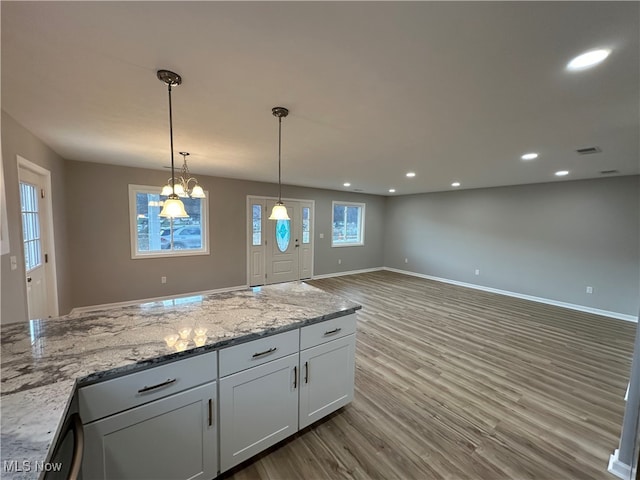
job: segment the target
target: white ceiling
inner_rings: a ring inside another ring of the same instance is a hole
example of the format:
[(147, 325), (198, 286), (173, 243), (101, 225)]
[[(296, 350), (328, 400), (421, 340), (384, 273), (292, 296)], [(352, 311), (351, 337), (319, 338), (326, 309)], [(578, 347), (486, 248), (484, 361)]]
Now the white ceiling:
[[(283, 121), (283, 183), (342, 190), (345, 180), (364, 192), (385, 195), (392, 186), (400, 194), (448, 190), (455, 180), (470, 188), (601, 177), (600, 171), (616, 169), (623, 175), (639, 173), (639, 2), (282, 2), (2, 2), (2, 108), (66, 159), (161, 169), (169, 163), (168, 102), (166, 86), (156, 78), (156, 69), (170, 69), (182, 75), (184, 84), (173, 89), (175, 151), (190, 151), (189, 166), (194, 173), (272, 182), (277, 181), (277, 119), (270, 114), (272, 106), (287, 106), (291, 112)], [(570, 73), (563, 67), (576, 55), (599, 46), (613, 49), (609, 59), (592, 70)], [(578, 156), (574, 149), (596, 145), (603, 149), (601, 154)], [(523, 162), (519, 156), (530, 151), (540, 152), (537, 161)], [(553, 175), (560, 169), (571, 170), (562, 180)], [(415, 179), (405, 178), (406, 171), (416, 171)]]

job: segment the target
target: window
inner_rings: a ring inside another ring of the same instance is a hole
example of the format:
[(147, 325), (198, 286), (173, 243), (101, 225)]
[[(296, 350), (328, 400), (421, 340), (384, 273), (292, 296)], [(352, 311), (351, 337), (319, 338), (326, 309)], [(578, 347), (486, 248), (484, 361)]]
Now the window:
[(365, 204), (360, 203), (342, 202), (334, 202), (332, 212), (332, 247), (351, 246), (360, 246), (364, 245), (364, 228)]
[(258, 246), (262, 245), (261, 239), (262, 235), (262, 205), (258, 204), (252, 204), (252, 246)]
[(25, 266), (27, 271), (34, 269), (42, 264), (41, 251), (41, 239), (38, 212), (38, 192), (37, 187), (28, 183), (20, 182), (21, 213), (23, 226), (23, 235), (25, 262)]
[(310, 207), (302, 207), (302, 244), (310, 244)]
[(174, 219), (159, 217), (166, 196), (160, 195), (161, 187), (129, 185), (129, 198), (132, 258), (142, 258), (172, 256), (199, 255), (209, 253), (207, 231), (207, 198), (201, 199), (181, 198), (190, 217)]

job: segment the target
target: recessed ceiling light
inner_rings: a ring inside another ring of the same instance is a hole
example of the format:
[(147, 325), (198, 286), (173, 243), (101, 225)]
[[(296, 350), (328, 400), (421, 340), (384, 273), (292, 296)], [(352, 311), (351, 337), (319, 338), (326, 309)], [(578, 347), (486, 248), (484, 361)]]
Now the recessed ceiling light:
[(342, 185), (345, 187), (350, 187), (351, 185), (351, 183), (347, 182), (346, 182)]
[(392, 188), (388, 190), (390, 194), (391, 193), (395, 193), (397, 191), (393, 188)]
[(453, 187), (458, 187), (462, 184), (459, 182), (454, 182), (450, 185)]
[(584, 53), (571, 60), (566, 66), (567, 70), (574, 71), (581, 71), (595, 66), (605, 60), (612, 51), (609, 49), (596, 49)]
[(562, 170), (555, 172), (555, 175), (558, 176), (565, 176), (569, 174), (569, 171), (565, 170)]
[(414, 172), (409, 172), (405, 174), (407, 175), (406, 176), (410, 178), (413, 177), (417, 176), (416, 175), (416, 173)]
[(538, 153), (532, 152), (531, 153), (527, 153), (521, 156), (521, 159), (524, 160), (531, 160), (535, 159), (539, 156)]

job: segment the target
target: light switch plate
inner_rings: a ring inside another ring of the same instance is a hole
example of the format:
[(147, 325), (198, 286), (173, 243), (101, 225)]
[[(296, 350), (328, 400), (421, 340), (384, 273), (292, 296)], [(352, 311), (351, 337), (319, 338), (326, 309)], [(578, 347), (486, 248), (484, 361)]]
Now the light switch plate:
[(15, 256), (10, 256), (10, 262), (11, 270), (16, 270), (17, 268), (17, 257)]

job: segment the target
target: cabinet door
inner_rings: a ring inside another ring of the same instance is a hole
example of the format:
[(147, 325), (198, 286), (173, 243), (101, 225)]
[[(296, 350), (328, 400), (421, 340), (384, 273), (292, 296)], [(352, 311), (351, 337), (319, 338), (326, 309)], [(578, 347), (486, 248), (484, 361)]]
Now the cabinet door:
[(217, 443), (215, 405), (216, 395), (216, 381), (155, 401), (85, 425), (85, 453), (83, 461), (83, 479), (98, 479), (142, 479), (157, 480), (202, 479), (209, 480), (217, 476)]
[(299, 355), (297, 353), (220, 379), (220, 465), (223, 472), (293, 434), (298, 430), (298, 367)]
[(353, 401), (354, 387), (355, 353), (355, 333), (344, 337), (300, 352), (300, 389), (299, 428), (302, 429), (341, 407)]

